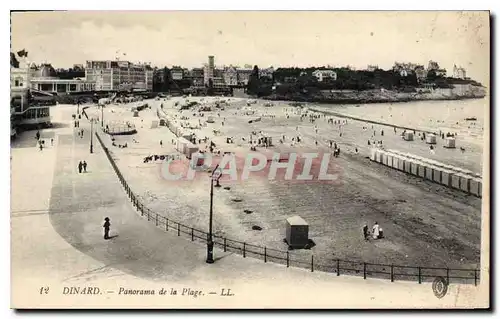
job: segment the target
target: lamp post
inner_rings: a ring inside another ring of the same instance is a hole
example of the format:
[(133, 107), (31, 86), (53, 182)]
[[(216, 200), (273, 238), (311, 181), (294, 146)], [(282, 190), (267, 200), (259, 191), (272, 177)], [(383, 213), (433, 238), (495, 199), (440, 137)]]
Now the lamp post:
[(90, 153), (93, 153), (93, 122), (94, 122), (92, 118), (90, 121), (91, 125), (90, 138)]
[(213, 248), (214, 246), (212, 233), (213, 217), (213, 195), (214, 181), (218, 182), (216, 187), (220, 187), (219, 180), (221, 176), (221, 173), (219, 169), (218, 171), (218, 165), (217, 165), (214, 170), (210, 178), (210, 203), (209, 226), (209, 230), (207, 242), (207, 256), (206, 263), (214, 263), (213, 254)]
[(104, 107), (105, 106), (101, 105), (101, 126), (103, 129), (103, 122), (104, 124), (103, 115), (103, 111)]

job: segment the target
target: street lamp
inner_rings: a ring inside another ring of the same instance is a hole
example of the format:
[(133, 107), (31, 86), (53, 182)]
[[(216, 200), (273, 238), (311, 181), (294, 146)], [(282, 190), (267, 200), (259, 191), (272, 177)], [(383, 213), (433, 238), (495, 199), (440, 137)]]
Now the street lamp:
[(213, 254), (213, 248), (214, 246), (212, 234), (213, 214), (213, 195), (214, 181), (218, 182), (217, 183), (216, 187), (220, 187), (219, 180), (221, 176), (222, 175), (220, 170), (218, 169), (219, 165), (217, 165), (214, 170), (210, 178), (210, 203), (209, 226), (209, 230), (207, 242), (207, 256), (206, 263), (214, 263)]
[(93, 121), (94, 123), (93, 117), (90, 121), (91, 125), (90, 138), (90, 153), (93, 153)]
[(104, 107), (105, 106), (101, 105), (101, 126), (103, 129), (103, 122), (104, 124), (103, 117), (103, 111)]

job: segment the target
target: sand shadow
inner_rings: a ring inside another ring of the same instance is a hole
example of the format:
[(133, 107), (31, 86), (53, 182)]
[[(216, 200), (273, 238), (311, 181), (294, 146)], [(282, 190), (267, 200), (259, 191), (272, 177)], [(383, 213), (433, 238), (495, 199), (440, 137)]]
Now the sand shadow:
[(110, 236), (109, 236), (107, 240), (110, 240), (119, 236), (118, 234)]

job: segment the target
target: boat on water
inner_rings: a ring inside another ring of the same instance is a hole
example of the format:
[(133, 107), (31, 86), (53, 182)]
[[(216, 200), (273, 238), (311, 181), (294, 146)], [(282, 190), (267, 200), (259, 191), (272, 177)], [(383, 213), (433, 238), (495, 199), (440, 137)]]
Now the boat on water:
[(468, 121), (475, 121), (478, 119), (475, 117), (469, 117), (464, 120)]

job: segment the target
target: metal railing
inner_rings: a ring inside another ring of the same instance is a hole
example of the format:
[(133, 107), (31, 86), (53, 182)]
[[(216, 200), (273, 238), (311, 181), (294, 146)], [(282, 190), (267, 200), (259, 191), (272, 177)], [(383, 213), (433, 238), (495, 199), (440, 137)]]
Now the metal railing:
[[(480, 277), (479, 269), (465, 269), (409, 266), (386, 264), (379, 264), (339, 259), (328, 259), (312, 255), (308, 257), (295, 255), (292, 251), (287, 251), (255, 245), (221, 236), (213, 235), (214, 245), (226, 252), (233, 252), (241, 255), (245, 258), (250, 257), (260, 259), (266, 262), (271, 262), (288, 266), (308, 269), (312, 272), (318, 271), (347, 275), (361, 276), (365, 279), (369, 277), (387, 279), (393, 282), (397, 280), (416, 281), (420, 283), (432, 281), (437, 277), (444, 277), (448, 283), (453, 282), (478, 285)], [(143, 204), (131, 189), (97, 131), (95, 134), (130, 200), (141, 216), (167, 232), (172, 232), (178, 236), (184, 236), (192, 241), (207, 242), (209, 233), (181, 223), (154, 212)]]

